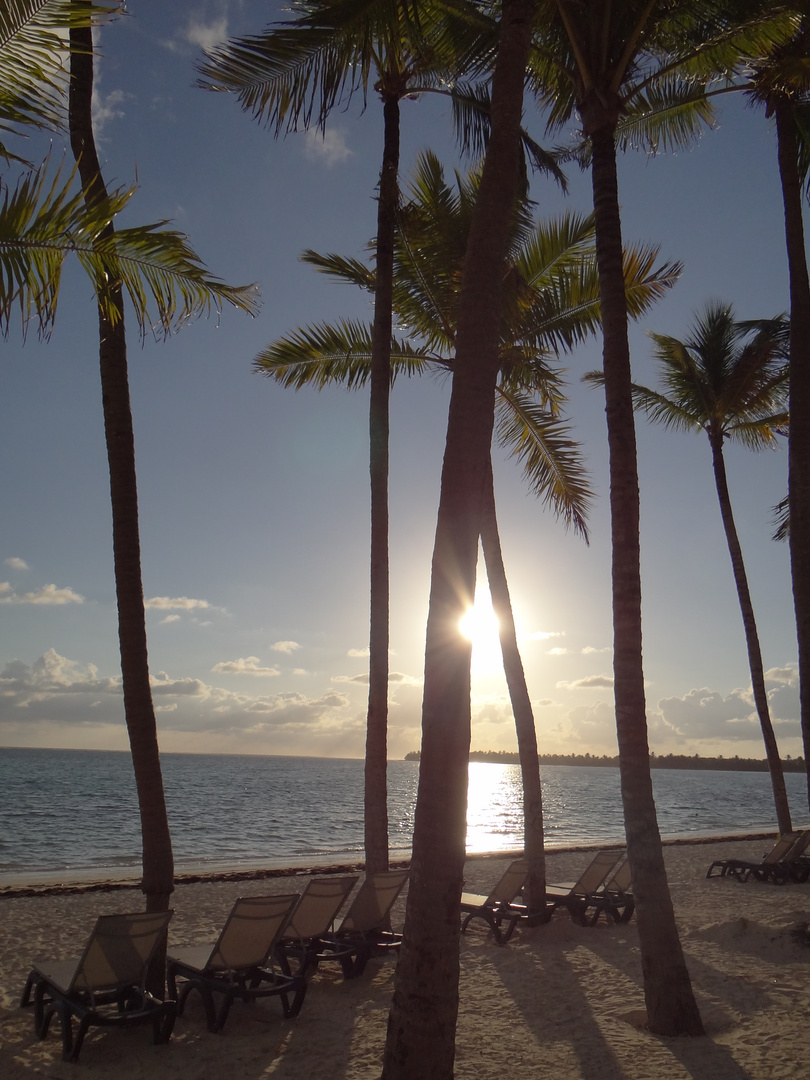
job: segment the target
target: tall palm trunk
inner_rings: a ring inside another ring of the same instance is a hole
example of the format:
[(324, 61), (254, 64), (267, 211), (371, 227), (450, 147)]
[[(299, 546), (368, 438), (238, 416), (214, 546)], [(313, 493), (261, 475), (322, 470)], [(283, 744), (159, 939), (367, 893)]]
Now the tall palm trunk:
[(723, 454), (723, 432), (710, 431), (708, 435), (711, 448), (715, 483), (743, 621), (755, 704), (762, 731), (775, 803), (779, 833), (792, 832), (791, 818), (781, 761), (769, 711), (760, 644), (741, 548), (733, 516)]
[(615, 126), (618, 112), (595, 95), (581, 107), (583, 127), (592, 144), (592, 177), (602, 324), (604, 375), (609, 453), (614, 636), (614, 691), (622, 794), (628, 854), (633, 873), (648, 1025), (657, 1034), (700, 1034), (703, 1030), (678, 935), (665, 869), (655, 807), (649, 761), (642, 653), (638, 473), (628, 337), (628, 322), (622, 263), (622, 245), (615, 144)]
[(799, 157), (795, 124), (791, 103), (783, 98), (777, 98), (774, 109), (778, 144), (778, 157), (784, 208), (790, 294), (790, 346), (789, 511), (790, 517), (789, 540), (794, 606), (797, 629), (801, 727), (807, 776), (807, 793), (810, 806), (810, 285), (806, 259), (802, 205), (802, 187), (798, 164)]
[(389, 556), (388, 543), (389, 407), (394, 265), (394, 245), (398, 205), (399, 125), (399, 102), (396, 96), (384, 98), (384, 149), (379, 192), (376, 248), (375, 299), (370, 384), (371, 569), (370, 604), (369, 687), (365, 765), (364, 826), (366, 870), (374, 872), (388, 869), (387, 758), (387, 736), (389, 657)]
[[(149, 911), (166, 910), (173, 887), (173, 858), (162, 780), (155, 716), (150, 688), (141, 569), (134, 445), (128, 381), (123, 299), (120, 282), (97, 286), (106, 291), (105, 303), (99, 303), (100, 368), (106, 441), (109, 465), (113, 528), (113, 546), (124, 704), (140, 811), (143, 854), (142, 888)], [(70, 30), (71, 58), (69, 112), (71, 147), (76, 159), (86, 202), (92, 203), (108, 199), (100, 169), (92, 128), (91, 111), (93, 59), (90, 27)], [(107, 315), (111, 304), (120, 315), (113, 321)]]
[(481, 539), (494, 612), (497, 618), (504, 670), (515, 721), (523, 790), (524, 852), (529, 868), (525, 897), (529, 910), (545, 913), (545, 888), (546, 884), (542, 793), (534, 716), (518, 647), (513, 612), (503, 560), (496, 514), (491, 457), (485, 483), (481, 532)]
[(458, 1003), (460, 901), (465, 857), (467, 776), (470, 739), (470, 645), (459, 632), (459, 620), (473, 599), (483, 495), (493, 427), (501, 309), (501, 286), (510, 223), (519, 184), (520, 130), (525, 72), (531, 35), (534, 0), (504, 0), (492, 95), (492, 127), (468, 243), (459, 306), (457, 361), (454, 371), (433, 560), (426, 647), (421, 761), (413, 837), (413, 857), (402, 949), (397, 967), (384, 1056), (383, 1080), (452, 1080)]

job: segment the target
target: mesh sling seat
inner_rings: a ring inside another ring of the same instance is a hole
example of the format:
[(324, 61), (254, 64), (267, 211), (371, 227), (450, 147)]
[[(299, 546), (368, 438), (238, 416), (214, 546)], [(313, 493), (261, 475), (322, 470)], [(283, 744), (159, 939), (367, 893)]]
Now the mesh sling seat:
[[(199, 992), (203, 1002), (208, 1030), (216, 1033), (222, 1030), (235, 997), (250, 1003), (261, 997), (279, 996), (285, 1018), (297, 1016), (305, 999), (306, 983), (301, 975), (291, 976), (276, 972), (272, 967), (271, 951), (298, 899), (298, 894), (243, 897), (236, 900), (217, 941), (212, 945), (170, 948), (167, 960), (167, 977), (170, 996), (176, 997), (178, 1014), (182, 1013), (188, 996), (193, 989)], [(222, 999), (217, 1009), (216, 996)]]
[(396, 954), (400, 947), (403, 935), (390, 931), (390, 913), (408, 878), (409, 869), (399, 869), (366, 874), (363, 881), (339, 927), (318, 940), (317, 962), (334, 960), (340, 963), (345, 979), (353, 978), (362, 974), (371, 957)]
[(794, 832), (783, 834), (759, 862), (733, 858), (713, 861), (706, 874), (707, 878), (715, 876), (724, 877), (729, 875), (742, 883), (752, 879), (760, 881), (770, 881), (776, 884), (784, 884), (789, 880), (806, 881), (810, 873), (810, 864), (807, 860), (805, 852), (810, 840), (810, 830), (802, 832)]
[[(336, 918), (354, 886), (359, 879), (359, 875), (314, 878), (310, 880), (274, 945), (274, 954), (285, 974), (291, 974), (290, 959), (296, 959), (299, 973), (305, 975), (317, 968), (321, 953), (321, 939), (329, 934)], [(330, 959), (337, 959), (340, 948), (336, 946), (331, 950)], [(343, 950), (346, 956), (351, 957), (353, 947), (348, 943)]]
[(806, 881), (810, 875), (810, 863), (807, 859), (806, 851), (810, 841), (810, 829), (800, 833), (784, 833), (758, 863), (744, 859), (717, 859), (706, 871), (706, 877), (732, 877), (740, 881), (771, 881), (776, 885), (784, 885), (789, 880)]
[(635, 900), (632, 894), (632, 875), (629, 861), (625, 858), (607, 879), (605, 883), (592, 897), (594, 912), (590, 919), (590, 925), (596, 925), (602, 912), (617, 924), (630, 922), (635, 909)]
[[(103, 915), (99, 917), (79, 959), (66, 961), (36, 961), (28, 977), (21, 999), (21, 1007), (33, 1005), (36, 1036), (45, 1039), (54, 1015), (59, 1015), (62, 1038), (62, 1056), (65, 1061), (77, 1061), (86, 1033), (91, 1025), (114, 1027), (142, 1023), (151, 1023), (155, 1044), (169, 1041), (177, 1009), (173, 1000), (158, 1001), (145, 987), (149, 965), (167, 931), (172, 911), (163, 912)], [(73, 1019), (79, 1021), (74, 1035)]]
[(598, 852), (576, 882), (553, 883), (546, 886), (546, 901), (555, 908), (566, 907), (572, 920), (581, 925), (587, 925), (587, 913), (590, 907), (599, 906), (598, 894), (603, 890), (607, 880), (625, 853), (619, 850)]
[[(460, 909), (463, 916), (461, 932), (464, 933), (472, 920), (478, 918), (484, 920), (490, 928), (497, 943), (503, 945), (509, 941), (520, 918), (527, 914), (526, 907), (513, 905), (514, 899), (524, 886), (528, 873), (528, 863), (522, 858), (511, 863), (488, 895), (462, 892), (460, 902)], [(506, 930), (501, 929), (506, 920)]]

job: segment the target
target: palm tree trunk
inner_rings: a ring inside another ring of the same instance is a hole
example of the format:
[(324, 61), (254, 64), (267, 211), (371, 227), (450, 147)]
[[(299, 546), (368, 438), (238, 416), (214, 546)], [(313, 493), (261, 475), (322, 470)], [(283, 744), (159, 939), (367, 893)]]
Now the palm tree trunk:
[(384, 102), (384, 149), (379, 193), (376, 248), (375, 299), (370, 384), (371, 571), (370, 597), (369, 687), (365, 765), (364, 823), (366, 871), (376, 872), (388, 869), (387, 758), (387, 729), (389, 662), (389, 552), (388, 547), (389, 399), (391, 376), (390, 354), (391, 350), (395, 234), (398, 205), (399, 123), (399, 103), (397, 97), (385, 97)]
[(513, 613), (501, 548), (496, 513), (491, 457), (485, 483), (481, 533), (481, 538), (493, 608), (499, 624), (499, 633), (504, 669), (515, 721), (523, 790), (524, 834), (524, 853), (529, 869), (525, 897), (529, 909), (544, 914), (546, 883), (542, 793), (534, 716), (518, 647)]
[(791, 817), (780, 756), (770, 716), (759, 638), (740, 544), (733, 516), (723, 454), (723, 433), (709, 431), (709, 435), (716, 488), (743, 621), (755, 704), (762, 731), (775, 803), (779, 833), (784, 834), (792, 831)]
[(807, 776), (807, 793), (810, 806), (810, 293), (803, 226), (802, 187), (799, 171), (797, 137), (791, 102), (777, 96), (775, 107), (779, 167), (783, 197), (790, 294), (790, 378), (789, 477), (788, 488), (790, 523), (789, 540), (795, 616), (797, 629), (801, 727)]
[(628, 856), (632, 867), (648, 1025), (657, 1034), (701, 1034), (703, 1030), (676, 927), (663, 858), (650, 774), (642, 652), (638, 472), (622, 257), (622, 245), (615, 144), (615, 117), (603, 103), (594, 99), (582, 113), (583, 126), (592, 143), (592, 177), (603, 337), (604, 379), (609, 450), (614, 636), (614, 690), (621, 782)]
[[(105, 290), (104, 303), (99, 303), (100, 370), (113, 519), (113, 546), (124, 704), (140, 811), (143, 853), (143, 881), (147, 911), (166, 910), (174, 886), (173, 857), (162, 779), (155, 717), (150, 686), (141, 570), (134, 442), (129, 394), (123, 300), (120, 284), (97, 285)], [(96, 152), (91, 119), (93, 60), (91, 31), (88, 27), (70, 30), (71, 58), (69, 113), (71, 145), (79, 169), (85, 200), (89, 203), (108, 199)], [(119, 314), (114, 321), (108, 315), (111, 304)]]
[(468, 243), (459, 306), (456, 367), (454, 371), (433, 560), (425, 662), (421, 760), (413, 838), (413, 854), (403, 942), (396, 971), (383, 1066), (383, 1080), (452, 1080), (458, 1005), (460, 902), (465, 857), (467, 780), (470, 737), (470, 644), (459, 632), (460, 617), (473, 600), (485, 478), (493, 428), (501, 309), (501, 285), (509, 228), (519, 182), (520, 130), (525, 73), (531, 36), (534, 0), (503, 0), (498, 52), (493, 79), (491, 132)]

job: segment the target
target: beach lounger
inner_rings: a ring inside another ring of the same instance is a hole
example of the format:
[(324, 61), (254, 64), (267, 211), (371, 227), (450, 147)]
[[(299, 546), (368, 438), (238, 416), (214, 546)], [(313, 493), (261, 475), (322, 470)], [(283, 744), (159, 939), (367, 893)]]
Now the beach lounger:
[[(144, 988), (149, 964), (167, 930), (172, 911), (165, 912), (103, 915), (99, 917), (79, 959), (67, 961), (37, 961), (29, 975), (21, 999), (22, 1008), (33, 1004), (35, 1031), (39, 1039), (45, 1039), (54, 1014), (60, 1017), (63, 1060), (76, 1062), (86, 1034), (91, 1025), (120, 1027), (126, 1024), (151, 1023), (155, 1044), (169, 1041), (175, 1018), (175, 1001), (159, 1001)], [(78, 1027), (74, 1035), (73, 1018), (78, 1019)]]
[(353, 978), (362, 974), (369, 960), (374, 956), (383, 956), (397, 953), (401, 944), (401, 935), (390, 931), (390, 912), (406, 883), (409, 873), (408, 868), (367, 874), (362, 883), (338, 929), (321, 937), (318, 948), (318, 962), (333, 960), (340, 962), (345, 978)]
[[(304, 975), (317, 968), (321, 951), (320, 940), (332, 932), (335, 919), (359, 879), (359, 875), (314, 878), (310, 880), (288, 920), (274, 946), (274, 954), (285, 974), (291, 974), (290, 959), (295, 959), (298, 964), (298, 973)], [(352, 955), (352, 945), (346, 945), (345, 952), (348, 957)], [(337, 959), (338, 949), (336, 945), (329, 958)]]
[(617, 923), (625, 923), (630, 921), (635, 909), (635, 901), (631, 891), (632, 883), (631, 867), (629, 861), (625, 858), (608, 878), (603, 887), (596, 892), (592, 898), (594, 913), (590, 918), (590, 924), (595, 925), (603, 912)]
[[(463, 919), (460, 932), (464, 933), (472, 920), (478, 918), (483, 919), (491, 930), (498, 945), (504, 945), (509, 941), (520, 918), (527, 913), (525, 907), (518, 908), (512, 904), (524, 885), (528, 874), (528, 863), (522, 858), (511, 863), (488, 895), (462, 892), (460, 906)], [(506, 921), (506, 929), (501, 928)]]
[[(237, 899), (214, 946), (170, 947), (167, 959), (167, 977), (170, 997), (176, 997), (178, 1015), (182, 1013), (188, 994), (196, 988), (203, 1000), (208, 1031), (220, 1032), (225, 1024), (233, 1000), (253, 1001), (261, 997), (279, 996), (285, 1017), (298, 1016), (306, 991), (306, 983), (302, 976), (288, 976), (273, 970), (271, 954), (274, 945), (299, 898), (298, 894), (250, 897)], [(221, 1004), (216, 1009), (215, 996), (221, 996)]]
[(784, 884), (791, 879), (799, 881), (806, 880), (810, 873), (810, 865), (805, 858), (805, 852), (810, 842), (810, 829), (802, 832), (794, 832), (783, 834), (759, 862), (733, 858), (713, 861), (706, 874), (707, 878), (715, 876), (723, 877), (730, 876), (744, 883), (749, 880), (768, 881), (778, 884)]
[(581, 925), (586, 925), (588, 909), (598, 904), (596, 898), (605, 885), (609, 877), (625, 853), (620, 850), (598, 852), (576, 882), (553, 883), (546, 886), (546, 901), (554, 907), (566, 907), (573, 921)]

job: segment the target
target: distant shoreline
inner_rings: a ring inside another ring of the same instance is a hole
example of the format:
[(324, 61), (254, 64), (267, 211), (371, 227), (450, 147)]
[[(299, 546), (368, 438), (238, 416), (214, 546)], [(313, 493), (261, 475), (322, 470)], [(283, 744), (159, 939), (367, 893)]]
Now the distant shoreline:
[[(701, 757), (697, 755), (656, 755), (652, 753), (650, 757), (650, 769), (762, 772), (768, 772), (768, 762), (764, 759), (712, 757)], [(591, 767), (619, 767), (619, 756), (580, 754), (539, 754), (540, 765)], [(518, 751), (476, 751), (470, 751), (469, 760), (473, 762), (504, 764), (520, 764)], [(783, 771), (798, 773), (805, 772), (805, 760), (801, 757), (782, 760)], [(405, 761), (420, 761), (421, 751), (411, 751), (405, 755)]]

